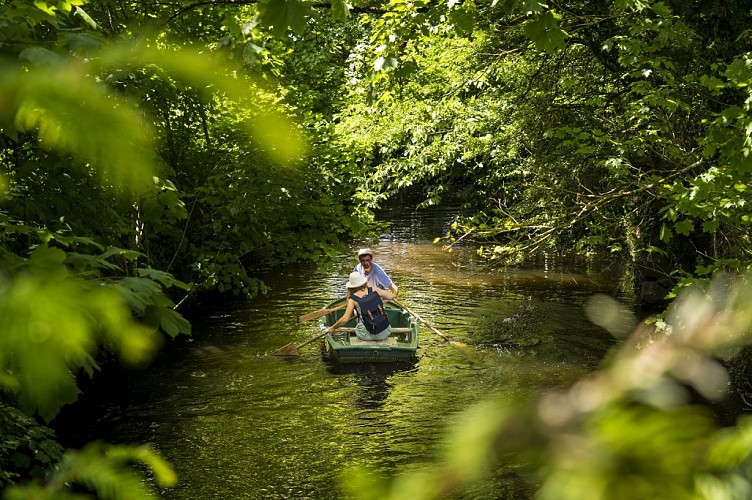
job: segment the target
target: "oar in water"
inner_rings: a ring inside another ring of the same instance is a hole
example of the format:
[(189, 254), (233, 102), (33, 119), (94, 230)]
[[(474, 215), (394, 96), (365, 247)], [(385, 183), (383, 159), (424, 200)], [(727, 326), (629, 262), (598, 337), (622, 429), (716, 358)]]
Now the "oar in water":
[(272, 355), (276, 356), (295, 357), (299, 356), (298, 350), (314, 341), (323, 337), (328, 333), (325, 329), (324, 332), (296, 346), (294, 343), (289, 343), (272, 353)]
[[(272, 353), (272, 355), (281, 356), (295, 357), (299, 355), (298, 349), (299, 349), (326, 335), (326, 330), (323, 333), (316, 336), (301, 344), (297, 345), (293, 343), (289, 343)], [(298, 318), (298, 322), (300, 323), (321, 317), (331, 312), (337, 311), (346, 308), (347, 302), (335, 307), (323, 309), (302, 315)]]
[(339, 306), (331, 308), (323, 309), (302, 315), (298, 318), (298, 322), (300, 323), (314, 319), (318, 318), (332, 312), (346, 308), (347, 302)]
[(394, 300), (390, 301), (397, 305), (405, 310), (414, 317), (420, 322), (440, 337), (446, 342), (458, 347), (469, 347), (469, 345), (461, 342), (451, 340), (437, 329), (436, 327), (403, 304)]

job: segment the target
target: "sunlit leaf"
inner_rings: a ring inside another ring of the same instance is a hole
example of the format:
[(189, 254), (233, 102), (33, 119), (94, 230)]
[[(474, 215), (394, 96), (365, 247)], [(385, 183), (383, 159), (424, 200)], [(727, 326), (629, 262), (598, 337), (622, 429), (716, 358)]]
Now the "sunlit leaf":
[(31, 413), (37, 412), (48, 421), (56, 414), (62, 405), (74, 401), (78, 392), (73, 374), (81, 367), (90, 372), (96, 367), (93, 357), (99, 344), (105, 339), (116, 352), (123, 347), (124, 358), (142, 360), (153, 353), (154, 340), (149, 349), (130, 350), (127, 342), (143, 336), (139, 333), (143, 327), (132, 322), (130, 313), (112, 291), (92, 283), (71, 279), (60, 273), (40, 272), (59, 264), (60, 250), (40, 248), (36, 258), (29, 259), (32, 268), (39, 266), (33, 274), (22, 275), (10, 285), (6, 283), (0, 294), (0, 328), (4, 332), (0, 337), (0, 370), (12, 369), (21, 403)]
[(159, 486), (164, 487), (174, 486), (177, 480), (177, 476), (170, 466), (150, 448), (144, 446), (110, 445), (96, 442), (88, 444), (81, 450), (70, 450), (65, 453), (60, 463), (50, 475), (43, 487), (35, 483), (21, 486), (15, 485), (7, 489), (6, 497), (14, 499), (32, 498), (47, 499), (68, 499), (81, 498), (80, 494), (72, 493), (79, 487), (95, 494), (97, 498), (120, 498), (143, 499), (152, 498), (155, 494), (141, 476), (135, 472), (132, 463), (142, 464), (149, 468)]

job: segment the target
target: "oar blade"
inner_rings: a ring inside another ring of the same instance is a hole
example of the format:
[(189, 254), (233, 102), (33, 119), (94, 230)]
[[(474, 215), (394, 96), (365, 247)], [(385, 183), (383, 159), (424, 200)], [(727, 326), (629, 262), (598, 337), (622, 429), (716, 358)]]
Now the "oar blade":
[(298, 318), (298, 323), (300, 323), (321, 317), (322, 316), (323, 316), (329, 312), (329, 310), (319, 310), (321, 311), (316, 311), (302, 315)]
[(288, 357), (295, 357), (299, 356), (299, 353), (297, 347), (294, 343), (288, 343), (271, 354), (275, 356)]

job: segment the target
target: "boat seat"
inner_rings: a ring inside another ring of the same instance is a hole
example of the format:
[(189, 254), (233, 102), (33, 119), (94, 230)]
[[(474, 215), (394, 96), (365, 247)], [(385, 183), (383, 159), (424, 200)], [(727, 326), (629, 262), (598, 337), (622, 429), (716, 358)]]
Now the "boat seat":
[(397, 338), (393, 337), (389, 337), (386, 339), (377, 341), (367, 340), (363, 340), (355, 336), (350, 336), (350, 345), (373, 345), (394, 346), (398, 346)]

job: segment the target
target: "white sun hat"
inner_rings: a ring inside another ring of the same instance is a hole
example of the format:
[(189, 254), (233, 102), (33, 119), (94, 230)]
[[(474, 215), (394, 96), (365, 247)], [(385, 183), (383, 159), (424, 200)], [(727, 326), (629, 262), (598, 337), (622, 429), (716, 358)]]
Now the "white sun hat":
[(365, 277), (363, 277), (359, 272), (353, 272), (349, 275), (349, 279), (346, 285), (346, 288), (351, 289), (355, 289), (359, 288), (364, 285), (367, 281)]

